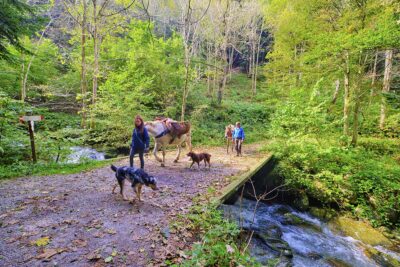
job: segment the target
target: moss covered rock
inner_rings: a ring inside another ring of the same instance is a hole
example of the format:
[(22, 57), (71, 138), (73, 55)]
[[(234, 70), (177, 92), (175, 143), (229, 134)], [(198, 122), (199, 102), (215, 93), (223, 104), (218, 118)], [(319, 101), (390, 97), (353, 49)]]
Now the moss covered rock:
[(381, 266), (390, 267), (400, 267), (400, 261), (399, 261), (387, 254), (381, 252), (374, 248), (370, 247), (366, 247), (364, 252), (365, 252), (366, 255), (377, 263)]
[(368, 224), (364, 222), (355, 220), (344, 216), (340, 216), (330, 221), (329, 224), (330, 228), (334, 231), (339, 232), (345, 235), (353, 237), (353, 238), (361, 241), (366, 244), (374, 246), (378, 245), (382, 245), (386, 246), (391, 245), (391, 241), (380, 232)]

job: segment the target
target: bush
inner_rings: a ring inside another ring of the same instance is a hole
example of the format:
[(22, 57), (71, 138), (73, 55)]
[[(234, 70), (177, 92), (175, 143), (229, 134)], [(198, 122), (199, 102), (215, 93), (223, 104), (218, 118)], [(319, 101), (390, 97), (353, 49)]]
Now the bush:
[(248, 254), (239, 252), (241, 251), (236, 244), (239, 238), (240, 231), (236, 223), (230, 222), (222, 217), (221, 211), (211, 206), (206, 207), (202, 206), (194, 206), (187, 218), (191, 221), (191, 229), (202, 234), (202, 242), (193, 246), (192, 250), (188, 252), (189, 257), (190, 258), (183, 262), (181, 266), (237, 266), (241, 265), (246, 266), (259, 266)]
[[(284, 143), (277, 141), (270, 147), (279, 159), (278, 171), (284, 178), (290, 189), (299, 192), (304, 191), (311, 197), (328, 206), (337, 206), (342, 209), (352, 211), (363, 210), (363, 214), (355, 214), (369, 219), (376, 225), (399, 226), (400, 212), (400, 185), (399, 181), (400, 173), (400, 166), (390, 157), (376, 154), (376, 148), (372, 151), (362, 148), (353, 148), (339, 147), (332, 142), (319, 143), (312, 139), (303, 137), (289, 140)], [(325, 135), (325, 140), (330, 140)]]
[(368, 137), (364, 137), (359, 139), (358, 145), (364, 148), (368, 151), (374, 152), (375, 153), (379, 155), (392, 155), (400, 152), (400, 140), (396, 138), (392, 139), (386, 138)]

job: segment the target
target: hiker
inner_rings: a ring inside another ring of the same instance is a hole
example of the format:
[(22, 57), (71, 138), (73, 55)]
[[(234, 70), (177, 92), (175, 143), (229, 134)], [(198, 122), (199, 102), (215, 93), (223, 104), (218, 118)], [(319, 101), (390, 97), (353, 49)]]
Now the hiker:
[(144, 168), (144, 153), (148, 153), (149, 149), (149, 143), (150, 139), (147, 130), (144, 126), (144, 122), (140, 115), (136, 115), (134, 122), (135, 127), (132, 134), (132, 139), (130, 151), (130, 167), (133, 167), (133, 159), (135, 154), (139, 154), (141, 170), (142, 169)]
[(242, 144), (245, 138), (245, 136), (243, 128), (241, 126), (240, 122), (236, 122), (236, 126), (234, 129), (233, 134), (233, 138), (235, 141), (235, 149), (237, 153), (236, 157), (237, 156), (242, 156), (242, 154), (241, 150)]
[(224, 136), (226, 140), (226, 144), (227, 154), (229, 154), (229, 148), (231, 145), (231, 150), (233, 153), (234, 144), (233, 133), (235, 126), (231, 124), (225, 127), (225, 134)]

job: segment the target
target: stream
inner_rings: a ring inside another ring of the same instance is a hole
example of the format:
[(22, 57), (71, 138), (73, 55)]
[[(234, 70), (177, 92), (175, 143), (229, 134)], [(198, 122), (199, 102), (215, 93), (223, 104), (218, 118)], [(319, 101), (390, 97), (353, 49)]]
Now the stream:
[(384, 263), (375, 257), (369, 258), (365, 253), (365, 249), (369, 248), (379, 251), (379, 255), (385, 255), (384, 258), (389, 254), (394, 260), (400, 261), (400, 254), (379, 246), (372, 247), (350, 237), (342, 236), (331, 231), (328, 224), (304, 212), (299, 212), (287, 205), (259, 203), (255, 212), (256, 202), (248, 199), (243, 199), (242, 201), (238, 200), (234, 205), (220, 205), (225, 217), (235, 222), (242, 228), (250, 232), (254, 231), (253, 237), (249, 247), (250, 254), (257, 259), (257, 261), (264, 265), (273, 264), (272, 266), (294, 266), (298, 267), (327, 266), (392, 266)]
[(79, 163), (86, 160), (104, 160), (105, 158), (105, 153), (101, 152), (89, 147), (84, 147), (76, 146), (70, 148), (71, 152), (67, 157), (66, 163)]

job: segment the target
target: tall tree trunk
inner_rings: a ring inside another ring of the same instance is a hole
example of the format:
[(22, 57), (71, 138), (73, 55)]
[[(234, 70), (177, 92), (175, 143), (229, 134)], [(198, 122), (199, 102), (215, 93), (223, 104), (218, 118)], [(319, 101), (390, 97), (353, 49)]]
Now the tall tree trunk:
[(98, 21), (97, 12), (97, 0), (92, 0), (93, 4), (93, 35), (94, 55), (94, 60), (93, 79), (92, 100), (92, 105), (94, 106), (96, 101), (98, 84), (99, 68), (99, 45), (98, 30), (98, 26), (97, 19)]
[(25, 57), (24, 53), (22, 53), (22, 57), (21, 74), (21, 101), (24, 102), (26, 97), (26, 93), (25, 89), (26, 89), (24, 86), (24, 81), (25, 65)]
[(227, 0), (226, 3), (226, 8), (223, 17), (223, 23), (222, 21), (223, 29), (223, 42), (221, 48), (221, 53), (223, 64), (224, 64), (222, 77), (220, 77), (218, 88), (217, 101), (218, 105), (221, 105), (224, 91), (229, 70), (229, 64), (227, 56), (227, 46), (229, 41), (229, 37), (230, 31), (229, 26), (227, 22), (227, 16), (229, 11), (230, 1), (231, 0)]
[(258, 72), (259, 56), (261, 44), (261, 40), (262, 34), (263, 26), (262, 24), (260, 31), (259, 37), (257, 41), (256, 57), (255, 66), (254, 84), (254, 95), (256, 95), (257, 91), (257, 80)]
[[(191, 0), (189, 0), (188, 3), (186, 13), (184, 17), (183, 18), (184, 23), (183, 34), (185, 54), (185, 82), (182, 95), (181, 117), (181, 121), (184, 121), (185, 116), (186, 104), (187, 99), (189, 91), (189, 75), (191, 60), (191, 56), (193, 52), (194, 47), (193, 49), (194, 43), (190, 43), (191, 33), (192, 35), (191, 24), (191, 17), (192, 13)], [(192, 37), (192, 42), (193, 40), (193, 35)]]
[(360, 95), (358, 85), (357, 87), (354, 91), (354, 101), (355, 101), (353, 117), (353, 127), (352, 138), (351, 143), (353, 147), (357, 146), (358, 134), (359, 118), (359, 114), (361, 102), (361, 97)]
[(251, 77), (251, 81), (252, 95), (255, 96), (256, 92), (254, 85), (255, 75), (255, 40), (252, 40), (252, 50), (251, 48), (252, 57), (251, 55), (252, 59), (251, 62), (252, 66)]
[(25, 72), (22, 84), (22, 89), (24, 93), (24, 98), (26, 97), (27, 85), (28, 78), (30, 69), (33, 61), (38, 51), (42, 41), (45, 33), (49, 27), (52, 22), (52, 19), (50, 19), (50, 20), (43, 31), (42, 32), (38, 41), (34, 52), (31, 56)]
[[(377, 63), (378, 57), (378, 52), (376, 52), (375, 55), (374, 63), (373, 68), (372, 78), (371, 85), (374, 86), (375, 84), (376, 78), (377, 74), (376, 76)], [(372, 92), (373, 94), (373, 91)]]
[[(390, 90), (391, 76), (392, 65), (393, 55), (393, 50), (386, 50), (385, 55), (385, 64), (384, 77), (382, 91), (383, 94), (388, 93)], [(383, 129), (385, 125), (386, 113), (386, 96), (382, 94), (381, 101), (381, 109), (380, 118), (379, 129)]]
[(332, 100), (331, 101), (330, 107), (329, 107), (327, 112), (329, 113), (331, 112), (333, 107), (335, 104), (336, 103), (340, 88), (340, 81), (338, 78), (335, 82), (335, 89)]
[(229, 75), (229, 80), (231, 80), (232, 76), (233, 60), (234, 53), (234, 49), (232, 46), (229, 53), (229, 67), (228, 71)]
[(213, 89), (212, 96), (212, 100), (213, 98), (214, 90), (216, 89), (217, 85), (217, 81), (219, 78), (219, 71), (217, 66), (218, 62), (217, 63), (218, 53), (218, 45), (215, 44), (214, 47), (215, 45), (214, 64), (214, 69), (213, 84), (212, 91)]
[(189, 49), (185, 43), (185, 81), (184, 88), (182, 96), (181, 116), (181, 121), (184, 121), (185, 115), (186, 106), (186, 102), (189, 90), (188, 85), (189, 87), (189, 80), (190, 62), (190, 58)]
[(223, 96), (223, 94), (226, 84), (226, 82), (229, 70), (228, 64), (226, 63), (224, 67), (223, 73), (221, 78), (220, 78), (218, 90), (217, 101), (218, 105), (221, 105)]
[(251, 42), (250, 40), (251, 46), (251, 58), (252, 58), (251, 62), (252, 66), (251, 77), (251, 82), (252, 96), (255, 96), (256, 94), (255, 82), (256, 70), (256, 44), (257, 40), (256, 35), (256, 22), (254, 22), (253, 26), (252, 24), (251, 37)]
[(83, 4), (82, 22), (81, 29), (81, 71), (80, 84), (82, 99), (82, 109), (81, 113), (82, 115), (81, 122), (81, 126), (82, 128), (86, 128), (86, 94), (87, 90), (86, 77), (86, 29), (87, 9), (87, 5), (86, 0), (82, 0)]
[(207, 42), (207, 75), (207, 93), (208, 97), (210, 97), (212, 96), (211, 83), (211, 70), (210, 66), (211, 62), (210, 57), (211, 59), (211, 46), (209, 42)]
[(349, 78), (350, 74), (349, 63), (349, 56), (348, 51), (346, 51), (345, 56), (345, 62), (344, 83), (344, 99), (343, 120), (343, 132), (344, 136), (349, 134), (349, 123), (350, 103), (350, 91)]

